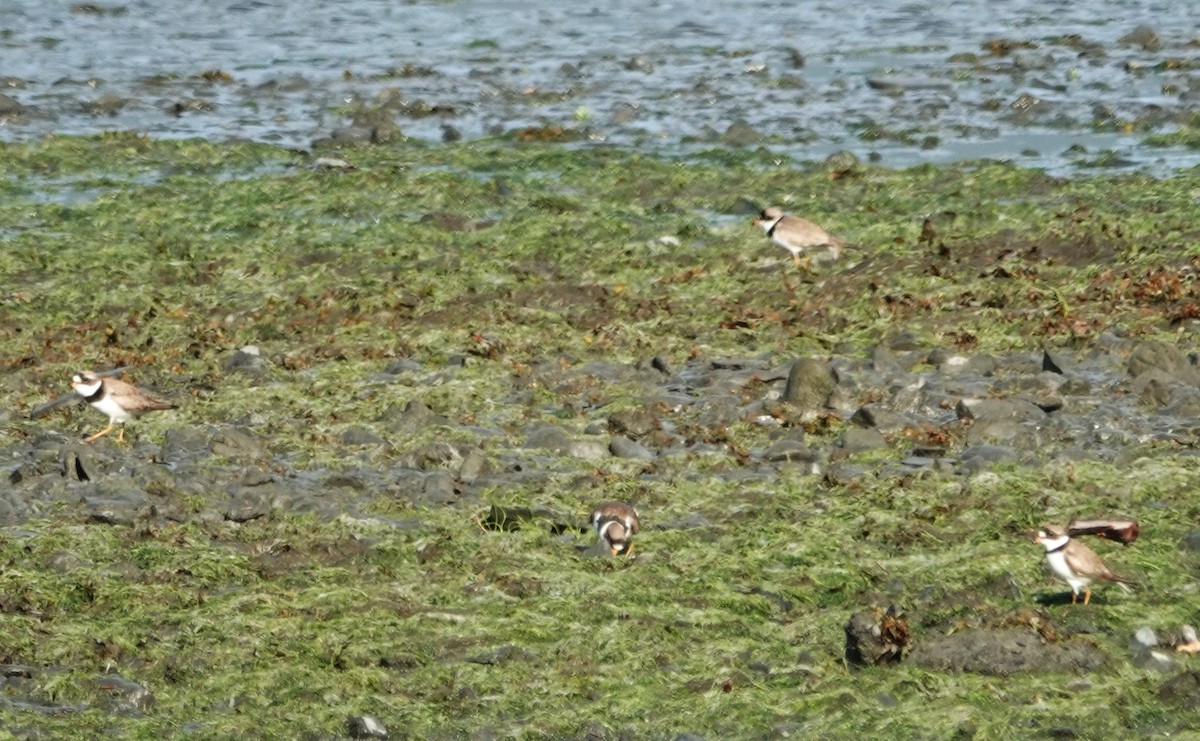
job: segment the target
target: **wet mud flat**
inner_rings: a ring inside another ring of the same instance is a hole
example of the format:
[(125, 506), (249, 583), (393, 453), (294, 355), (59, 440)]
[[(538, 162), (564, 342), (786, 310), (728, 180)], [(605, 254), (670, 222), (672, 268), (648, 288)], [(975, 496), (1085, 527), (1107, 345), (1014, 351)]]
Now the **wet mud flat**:
[[(989, 736), (1017, 726), (1036, 734), (1192, 731), (1196, 660), (1172, 649), (1192, 623), (1200, 552), (1194, 497), (1197, 403), (1194, 175), (1063, 180), (993, 162), (892, 172), (839, 160), (817, 168), (718, 151), (681, 163), (619, 150), (581, 152), (503, 142), (445, 147), (352, 147), (324, 160), (256, 145), (157, 142), (127, 135), (9, 147), (4, 239), (6, 380), (1, 457), (3, 722), (18, 736), (122, 728), (133, 734), (369, 735), (380, 725), (392, 735), (773, 736), (895, 730)], [(1090, 606), (1073, 605), (1027, 533), (1039, 525), (1097, 513), (1137, 517), (1144, 533), (1132, 546), (1095, 544), (1110, 566), (1137, 579), (1133, 594), (1099, 586)], [(130, 423), (127, 441), (80, 442), (105, 419), (79, 404), (31, 421), (27, 412), (64, 391), (71, 372), (129, 364), (128, 379), (179, 405)], [(852, 244), (842, 262), (801, 270), (748, 221), (768, 201), (815, 219)], [(635, 503), (644, 524), (630, 559), (596, 557), (585, 520), (591, 505), (610, 498)], [(884, 655), (891, 665), (854, 669), (854, 657)], [(872, 625), (896, 643), (871, 650)], [(1099, 720), (1088, 709), (1099, 702), (1119, 709)], [(105, 291), (77, 276), (107, 275)]]

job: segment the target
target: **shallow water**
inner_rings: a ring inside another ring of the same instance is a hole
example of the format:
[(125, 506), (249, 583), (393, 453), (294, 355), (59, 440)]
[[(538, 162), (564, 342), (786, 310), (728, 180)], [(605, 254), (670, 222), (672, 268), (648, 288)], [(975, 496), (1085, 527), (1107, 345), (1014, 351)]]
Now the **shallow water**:
[[(303, 148), (347, 125), (346, 110), (397, 100), (396, 122), (407, 136), (438, 142), (447, 124), (469, 139), (545, 123), (581, 129), (587, 140), (673, 152), (717, 145), (732, 122), (743, 120), (774, 150), (809, 160), (843, 149), (896, 166), (984, 157), (1006, 159), (1067, 174), (1100, 165), (1163, 172), (1200, 162), (1200, 151), (1143, 145), (1146, 133), (1168, 132), (1190, 118), (1200, 94), (1200, 5), (1159, 0), (1032, 2), (885, 3), (859, 7), (830, 2), (684, 2), (615, 0), (594, 5), (490, 0), (397, 3), (374, 0), (308, 2), (137, 0), (120, 5), (78, 6), (34, 0), (8, 0), (0, 17), (0, 73), (4, 92), (27, 108), (23, 115), (0, 117), (0, 138), (8, 140), (131, 129), (162, 137), (250, 138)], [(1156, 52), (1118, 41), (1141, 23), (1156, 31), (1162, 45)], [(1002, 56), (985, 50), (984, 43), (1001, 38), (1023, 43)]]

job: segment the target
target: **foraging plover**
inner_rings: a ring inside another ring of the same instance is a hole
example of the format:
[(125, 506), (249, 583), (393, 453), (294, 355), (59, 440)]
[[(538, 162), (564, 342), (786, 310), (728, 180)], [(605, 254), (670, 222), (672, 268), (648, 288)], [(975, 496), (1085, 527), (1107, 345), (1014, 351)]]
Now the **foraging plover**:
[(91, 442), (110, 433), (116, 423), (121, 425), (118, 440), (123, 441), (125, 422), (145, 412), (155, 410), (172, 409), (174, 405), (152, 398), (133, 385), (113, 378), (105, 378), (92, 371), (84, 371), (74, 375), (71, 380), (71, 387), (94, 408), (108, 416), (109, 420), (108, 426), (99, 432), (85, 438), (85, 442)]

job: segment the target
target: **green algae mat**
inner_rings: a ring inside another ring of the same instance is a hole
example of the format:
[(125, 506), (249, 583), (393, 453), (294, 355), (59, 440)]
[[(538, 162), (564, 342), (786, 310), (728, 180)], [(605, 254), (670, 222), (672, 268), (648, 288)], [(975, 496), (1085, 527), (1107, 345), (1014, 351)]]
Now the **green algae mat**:
[[(1191, 449), (1134, 440), (1122, 462), (999, 467), (969, 478), (938, 475), (833, 482), (797, 473), (743, 483), (727, 465), (699, 459), (650, 472), (639, 460), (577, 461), (570, 475), (498, 486), (480, 501), (418, 508), (380, 496), (369, 509), (333, 519), (280, 511), (255, 520), (118, 525), (82, 520), (66, 502), (45, 502), (40, 517), (0, 529), (0, 729), (17, 738), (327, 738), (347, 733), (348, 719), (370, 715), (398, 738), (671, 738), (686, 731), (710, 738), (959, 738), (1169, 736), (1197, 733), (1194, 658), (1175, 653), (1169, 671), (1140, 663), (1129, 642), (1145, 626), (1164, 636), (1196, 621), (1200, 555), (1189, 539), (1200, 519)], [(507, 432), (572, 414), (531, 368), (715, 357), (859, 355), (899, 334), (965, 354), (1087, 348), (1106, 332), (1194, 349), (1200, 308), (1200, 174), (1062, 179), (994, 162), (890, 171), (852, 163), (814, 164), (719, 149), (679, 161), (616, 150), (494, 141), (432, 148), (395, 145), (307, 155), (260, 145), (157, 141), (120, 134), (0, 146), (0, 329), (5, 377), (0, 445), (9, 454), (54, 429), (70, 437), (102, 420), (85, 411), (28, 421), (28, 411), (67, 389), (75, 370), (134, 365), (139, 382), (170, 384), (186, 396), (179, 412), (138, 421), (134, 438), (157, 441), (173, 425), (246, 424), (293, 469), (335, 471), (348, 464), (331, 441), (344, 426), (378, 418), (380, 399), (360, 383), (398, 358), (463, 369), (451, 382), (430, 381), (413, 393), (442, 416)], [(980, 628), (1033, 630), (1048, 647), (1065, 641), (1095, 649), (1099, 668), (1005, 675), (928, 669), (909, 662), (854, 670), (844, 662), (845, 626), (853, 613), (882, 614), (892, 603), (902, 607), (914, 642)], [(1088, 607), (1066, 605), (1038, 547), (1022, 536), (1046, 515), (1097, 507), (1141, 517), (1143, 539), (1104, 557), (1139, 579), (1133, 595), (1101, 587)], [(797, 268), (749, 220), (771, 203), (818, 223), (850, 244), (838, 265)], [(607, 498), (637, 501), (644, 527), (630, 560), (581, 555), (588, 505)], [(580, 530), (487, 527), (487, 508), (545, 504), (578, 519)], [(271, 360), (265, 378), (230, 377), (225, 363), (248, 344)], [(597, 390), (595, 402), (636, 409), (640, 390), (615, 383)], [(762, 432), (739, 423), (715, 441), (737, 450), (760, 444)], [(816, 438), (837, 434), (838, 420), (815, 421), (805, 431)], [(702, 512), (694, 526), (658, 527)], [(201, 512), (205, 491), (183, 493)], [(533, 379), (515, 397), (513, 379)]]

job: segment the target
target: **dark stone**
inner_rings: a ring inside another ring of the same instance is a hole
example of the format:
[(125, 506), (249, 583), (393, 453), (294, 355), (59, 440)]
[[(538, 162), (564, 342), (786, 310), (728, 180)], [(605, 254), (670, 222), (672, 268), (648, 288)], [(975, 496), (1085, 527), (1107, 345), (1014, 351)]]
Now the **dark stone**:
[(856, 453), (887, 447), (887, 442), (882, 434), (877, 429), (848, 428), (843, 435), (840, 444), (842, 449), (848, 453)]
[(155, 699), (152, 693), (142, 685), (115, 675), (101, 677), (96, 682), (96, 687), (100, 695), (105, 698), (98, 704), (109, 712), (121, 715), (132, 715), (137, 716), (147, 712), (154, 707)]
[(473, 483), (488, 472), (490, 467), (488, 463), (486, 455), (478, 448), (471, 448), (463, 458), (458, 474), (459, 481), (468, 484)]
[(91, 445), (84, 443), (71, 443), (63, 447), (61, 455), (61, 473), (64, 478), (75, 481), (86, 482), (99, 477), (105, 471), (101, 464), (101, 460)]
[(1145, 340), (1137, 344), (1130, 354), (1127, 366), (1130, 377), (1136, 378), (1152, 371), (1159, 371), (1175, 381), (1196, 386), (1200, 377), (1187, 356), (1176, 347), (1157, 340)]
[(1174, 707), (1190, 711), (1200, 710), (1200, 669), (1191, 669), (1178, 674), (1163, 683), (1156, 694), (1163, 702)]
[(882, 345), (877, 345), (870, 351), (870, 364), (872, 369), (879, 373), (887, 375), (896, 374), (904, 371), (895, 354), (888, 348)]
[(851, 422), (862, 427), (876, 429), (879, 433), (890, 434), (898, 433), (909, 426), (908, 419), (879, 403), (868, 403), (859, 408), (851, 417)]
[(0, 116), (15, 116), (22, 115), (27, 109), (15, 99), (7, 95), (0, 93)]
[(1149, 52), (1157, 52), (1161, 50), (1161, 42), (1157, 33), (1147, 25), (1142, 24), (1137, 26), (1130, 32), (1120, 37), (1117, 41), (1123, 45), (1139, 47), (1143, 50)]
[(1044, 421), (1046, 414), (1040, 407), (1025, 399), (988, 399), (963, 399), (955, 407), (956, 414), (961, 419), (970, 419), (978, 421), (991, 420)]
[(745, 120), (738, 119), (729, 125), (721, 138), (722, 142), (730, 146), (739, 147), (751, 146), (763, 142), (766, 138)]
[(953, 634), (930, 636), (915, 645), (908, 658), (912, 663), (929, 669), (972, 672), (1000, 676), (1029, 673), (1053, 673), (1058, 672), (1078, 674), (1099, 670), (1105, 663), (1105, 654), (1094, 646), (1082, 641), (1048, 643), (1032, 631), (1007, 630), (968, 629)]
[(388, 733), (385, 727), (381, 723), (371, 716), (352, 716), (347, 719), (347, 735), (353, 739), (388, 738)]
[(228, 373), (238, 372), (253, 375), (262, 375), (265, 371), (265, 362), (257, 346), (247, 346), (238, 350), (226, 359), (223, 369)]
[(165, 433), (159, 456), (165, 460), (172, 461), (188, 456), (209, 452), (210, 436), (208, 431), (198, 428), (197, 427), (168, 429)]
[(379, 417), (379, 421), (386, 424), (389, 430), (399, 434), (413, 434), (434, 426), (442, 426), (451, 424), (448, 419), (435, 413), (423, 403), (417, 400), (410, 400), (402, 408), (394, 404), (385, 409)]
[(1003, 463), (1019, 460), (1019, 456), (1016, 451), (1008, 447), (996, 445), (975, 445), (965, 448), (959, 456), (961, 462)]
[(461, 464), (462, 456), (454, 446), (446, 442), (434, 441), (408, 451), (396, 459), (397, 467), (415, 469), (425, 471), (454, 468)]
[(514, 531), (527, 525), (536, 523), (556, 534), (571, 531), (579, 531), (583, 529), (572, 524), (571, 519), (555, 510), (537, 504), (531, 507), (511, 506), (504, 506), (492, 504), (482, 524), (486, 530)]
[(527, 428), (524, 447), (531, 449), (541, 449), (550, 450), (556, 453), (565, 453), (571, 444), (571, 438), (562, 428), (556, 425), (544, 425), (540, 424)]
[(397, 375), (410, 372), (416, 372), (422, 370), (423, 366), (420, 362), (409, 358), (399, 358), (391, 362), (384, 368), (383, 373), (390, 375)]
[(209, 447), (214, 455), (232, 459), (245, 459), (262, 460), (268, 457), (267, 452), (252, 435), (242, 430), (236, 429), (225, 429), (213, 436)]
[(830, 395), (836, 387), (836, 379), (828, 365), (815, 359), (808, 358), (797, 361), (792, 365), (783, 394), (782, 400), (806, 409), (818, 409), (826, 407)]
[(1057, 374), (1064, 375), (1071, 364), (1066, 356), (1063, 352), (1057, 350), (1043, 349), (1042, 370)]
[(642, 408), (620, 410), (610, 415), (607, 420), (609, 428), (614, 434), (622, 434), (636, 440), (641, 438), (659, 429), (660, 425), (658, 420), (654, 415)]
[(247, 522), (265, 516), (270, 513), (272, 506), (269, 494), (260, 490), (241, 491), (231, 496), (228, 504), (223, 513), (225, 519), (234, 522)]
[(1184, 536), (1183, 541), (1183, 548), (1188, 551), (1200, 553), (1200, 531), (1193, 531)]
[(763, 454), (763, 458), (770, 462), (787, 462), (812, 463), (820, 459), (819, 452), (808, 447), (804, 444), (802, 437), (799, 438), (790, 438), (778, 441), (771, 445)]
[(615, 456), (620, 458), (641, 459), (654, 459), (656, 454), (644, 446), (623, 436), (615, 436), (611, 441), (609, 447), (610, 452)]
[(114, 498), (86, 497), (84, 501), (84, 516), (88, 522), (111, 525), (132, 526), (140, 510), (146, 503), (144, 494), (137, 500)]
[(342, 433), (341, 440), (343, 444), (356, 446), (377, 445), (387, 442), (372, 430), (368, 428), (360, 426), (356, 426), (348, 429)]

